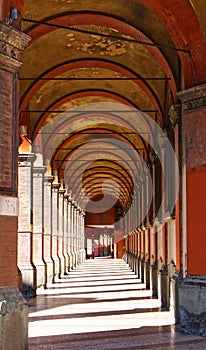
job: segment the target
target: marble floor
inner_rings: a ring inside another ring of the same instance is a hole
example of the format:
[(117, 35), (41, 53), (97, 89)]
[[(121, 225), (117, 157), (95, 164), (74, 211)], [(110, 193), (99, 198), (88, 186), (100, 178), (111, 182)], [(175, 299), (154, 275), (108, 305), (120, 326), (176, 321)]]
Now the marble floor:
[(137, 277), (123, 260), (119, 259), (96, 258), (85, 262), (62, 279), (53, 284), (49, 289), (40, 291), (37, 297), (29, 301), (29, 350), (61, 350), (65, 349), (72, 350), (107, 350), (118, 349), (125, 350), (156, 349), (167, 350), (171, 349), (176, 350), (206, 350), (206, 338), (179, 333), (178, 326), (174, 326), (174, 320), (169, 311), (161, 310), (159, 300), (151, 298), (151, 292), (145, 289), (145, 285), (140, 282)]

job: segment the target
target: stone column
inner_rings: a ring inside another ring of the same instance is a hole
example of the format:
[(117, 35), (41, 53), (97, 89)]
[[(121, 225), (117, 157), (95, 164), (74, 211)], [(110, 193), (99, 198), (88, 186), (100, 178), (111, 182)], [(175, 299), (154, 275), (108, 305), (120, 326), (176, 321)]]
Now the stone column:
[(73, 219), (73, 253), (74, 251), (73, 258), (73, 266), (76, 267), (77, 263), (77, 204), (78, 203), (74, 202)]
[(157, 234), (156, 227), (151, 227), (150, 230), (150, 250), (151, 258), (150, 277), (150, 287), (152, 291), (152, 295), (153, 297), (157, 297), (158, 295), (158, 275), (157, 256)]
[(71, 270), (72, 266), (72, 223), (71, 219), (72, 211), (72, 202), (70, 196), (68, 198), (68, 251), (69, 267), (69, 271)]
[[(5, 350), (16, 349), (26, 350), (28, 347), (27, 322), (27, 306), (18, 288), (17, 249), (18, 204), (17, 181), (17, 169), (18, 157), (17, 152), (19, 140), (18, 133), (18, 120), (19, 88), (18, 75), (20, 64), (20, 53), (29, 42), (30, 38), (24, 34), (1, 22), (0, 25), (0, 267), (0, 348)], [(19, 336), (11, 336), (12, 334)]]
[(34, 153), (24, 153), (19, 155), (18, 183), (19, 205), (18, 230), (18, 266), (20, 270), (21, 274), (22, 286), (22, 292), (25, 298), (35, 297), (36, 291), (36, 269), (32, 261), (32, 251), (33, 247), (32, 243), (33, 217), (33, 202), (32, 198), (33, 186), (33, 180), (32, 176), (33, 172), (33, 162), (35, 161), (35, 157)]
[(60, 183), (52, 183), (52, 258), (54, 266), (54, 281), (58, 280), (60, 277), (60, 262), (58, 254), (59, 246), (58, 234), (59, 224), (59, 199), (58, 192), (60, 187)]
[(74, 266), (74, 203), (72, 199), (70, 199), (70, 206), (71, 204), (70, 209), (70, 265), (73, 270)]
[(52, 183), (54, 179), (55, 178), (51, 175), (47, 174), (44, 177), (44, 220), (43, 241), (43, 252), (44, 260), (46, 264), (46, 285), (47, 287), (53, 283), (53, 279), (54, 271), (52, 256)]
[(86, 257), (85, 252), (85, 215), (86, 215), (84, 211), (82, 211), (82, 219), (81, 223), (82, 221), (81, 232), (81, 242), (82, 258), (82, 262), (84, 261)]
[(183, 242), (183, 275), (184, 279), (179, 290), (179, 301), (180, 321), (181, 325), (185, 332), (197, 334), (206, 336), (206, 324), (205, 320), (206, 310), (206, 275), (205, 252), (206, 241), (205, 228), (205, 214), (206, 192), (205, 180), (206, 178), (206, 85), (201, 85), (181, 92), (177, 95), (182, 102), (182, 140), (183, 144), (182, 169), (183, 189), (182, 198), (182, 222), (183, 232), (182, 236)]
[[(175, 206), (175, 237), (172, 239), (175, 240), (175, 244), (176, 252), (174, 260), (173, 258), (175, 273), (171, 277), (170, 292), (170, 310), (173, 314), (177, 323), (179, 323), (180, 319), (179, 310), (179, 288), (182, 282), (183, 277), (182, 264), (182, 257), (181, 253), (182, 249), (182, 223), (181, 219), (182, 211), (182, 168), (181, 165), (178, 169), (180, 176), (180, 182), (179, 191)], [(179, 166), (182, 162), (182, 141), (181, 130), (182, 128), (181, 105), (175, 105), (171, 107), (169, 114), (171, 122), (174, 130), (175, 144), (175, 153)]]
[(65, 261), (65, 274), (67, 274), (69, 272), (70, 268), (70, 261), (69, 257), (70, 249), (69, 243), (70, 245), (69, 238), (69, 199), (69, 194), (66, 192), (65, 191), (64, 198), (64, 233), (63, 250), (63, 254)]
[(66, 265), (65, 256), (63, 255), (64, 247), (64, 199), (65, 189), (61, 188), (60, 188), (58, 192), (59, 200), (58, 198), (59, 204), (59, 209), (58, 214), (59, 218), (58, 223), (59, 221), (58, 228), (58, 242), (59, 240), (58, 249), (58, 256), (60, 260), (60, 277), (62, 277), (65, 275), (66, 269)]
[(161, 154), (161, 163), (162, 167), (161, 172), (161, 180), (162, 206), (160, 216), (161, 214), (161, 234), (161, 249), (161, 266), (159, 270), (159, 276), (158, 274), (159, 282), (159, 288), (158, 295), (161, 302), (162, 307), (169, 307), (169, 284), (167, 258), (167, 225), (165, 221), (166, 203), (167, 203), (166, 192), (166, 175), (168, 170), (167, 167), (167, 162), (166, 144), (167, 136), (164, 134), (162, 134), (158, 141), (159, 141)]
[(34, 163), (33, 172), (33, 238), (32, 236), (33, 244), (33, 262), (36, 268), (36, 286), (37, 290), (40, 288), (46, 288), (46, 265), (43, 259), (43, 250), (44, 238), (43, 236), (44, 218), (44, 174), (46, 170), (46, 167), (40, 165), (41, 161), (38, 159), (43, 156), (37, 153), (37, 158)]

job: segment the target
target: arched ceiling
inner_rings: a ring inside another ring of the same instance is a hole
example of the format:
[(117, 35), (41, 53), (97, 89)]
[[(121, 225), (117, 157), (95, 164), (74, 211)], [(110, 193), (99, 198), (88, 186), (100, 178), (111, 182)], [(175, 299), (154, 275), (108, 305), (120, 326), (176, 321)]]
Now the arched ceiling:
[(102, 197), (104, 191), (107, 196), (114, 199), (114, 205), (121, 206), (124, 212), (130, 203), (135, 188), (145, 169), (152, 146), (155, 131), (148, 120), (153, 120), (165, 130), (168, 126), (168, 111), (171, 105), (177, 102), (177, 91), (205, 82), (206, 60), (206, 44), (205, 40), (206, 28), (206, 8), (204, 0), (127, 0), (9, 0), (1, 1), (2, 19), (7, 22), (10, 8), (14, 6), (21, 12), (21, 18), (12, 24), (17, 27), (21, 24), (21, 30), (31, 37), (31, 42), (21, 55), (22, 65), (20, 73), (20, 124), (27, 126), (28, 135), (31, 140), (42, 147), (45, 163), (51, 163), (52, 168), (58, 173), (59, 181), (63, 181), (75, 198), (85, 205), (85, 196), (95, 201)]

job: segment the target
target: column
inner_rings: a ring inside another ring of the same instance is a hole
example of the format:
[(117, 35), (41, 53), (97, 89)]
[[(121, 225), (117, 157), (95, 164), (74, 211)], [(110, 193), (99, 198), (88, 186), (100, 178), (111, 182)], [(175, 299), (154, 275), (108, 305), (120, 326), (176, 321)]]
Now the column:
[(61, 184), (54, 182), (52, 184), (52, 257), (54, 268), (54, 281), (58, 280), (60, 277), (60, 262), (58, 254), (58, 250), (59, 242), (58, 238), (59, 218), (59, 200), (58, 192)]
[(63, 255), (64, 245), (64, 199), (65, 189), (61, 188), (60, 188), (58, 192), (58, 216), (59, 216), (58, 223), (58, 243), (59, 241), (58, 248), (58, 255), (60, 262), (60, 277), (64, 276), (64, 275), (66, 271), (66, 265), (65, 256)]
[(75, 245), (74, 240), (74, 202), (71, 198), (71, 203), (70, 220), (70, 247), (71, 261), (70, 263), (72, 270), (75, 266), (75, 260), (74, 255), (75, 257), (74, 248), (74, 243)]
[[(180, 321), (179, 308), (179, 288), (182, 282), (183, 277), (182, 264), (182, 253), (181, 255), (183, 239), (182, 238), (182, 223), (181, 219), (182, 211), (182, 204), (181, 206), (182, 198), (182, 168), (183, 167), (179, 166), (178, 170), (180, 175), (180, 182), (179, 191), (177, 199), (175, 206), (175, 222), (173, 226), (174, 233), (173, 240), (173, 245), (175, 248), (174, 256), (172, 259), (174, 263), (173, 269), (176, 271), (171, 275), (170, 296), (170, 309), (174, 316), (177, 323), (181, 322)], [(170, 109), (169, 113), (172, 126), (174, 131), (175, 145), (175, 153), (177, 160), (178, 164), (181, 165), (182, 161), (182, 139), (181, 132), (182, 130), (181, 105), (173, 105)]]
[(157, 163), (155, 154), (150, 155), (151, 166), (152, 188), (152, 201), (150, 217), (151, 217), (151, 224), (150, 235), (151, 249), (150, 253), (151, 257), (151, 263), (150, 261), (151, 266), (150, 271), (150, 282), (153, 296), (156, 297), (158, 296), (158, 268), (157, 237), (157, 229), (155, 220), (156, 218), (156, 169)]
[(76, 202), (74, 202), (73, 219), (73, 253), (74, 251), (73, 256), (73, 266), (76, 267), (77, 263), (77, 206)]
[(18, 182), (19, 209), (18, 226), (18, 266), (20, 270), (21, 274), (21, 290), (25, 298), (35, 297), (36, 291), (36, 269), (32, 261), (32, 251), (33, 247), (32, 243), (33, 217), (32, 213), (33, 211), (33, 202), (32, 198), (33, 186), (33, 180), (32, 176), (33, 172), (33, 163), (35, 159), (34, 153), (24, 153), (19, 155)]
[(72, 201), (70, 196), (69, 194), (68, 203), (68, 243), (69, 249), (68, 247), (69, 257), (69, 270), (73, 269), (72, 268)]
[(42, 156), (40, 153), (36, 153), (37, 158), (34, 163), (33, 172), (33, 225), (32, 242), (33, 246), (32, 255), (33, 262), (36, 268), (36, 286), (37, 290), (40, 288), (46, 288), (46, 265), (43, 259), (43, 249), (44, 239), (43, 234), (44, 218), (43, 213), (44, 215), (44, 174), (47, 168), (39, 165), (42, 164)]
[(64, 233), (63, 250), (63, 254), (65, 261), (65, 274), (67, 274), (69, 272), (70, 268), (70, 260), (69, 256), (70, 250), (69, 229), (70, 222), (69, 221), (69, 214), (70, 216), (69, 209), (69, 194), (66, 192), (65, 191), (64, 198)]
[(82, 263), (85, 260), (86, 256), (85, 248), (84, 243), (85, 245), (84, 241), (85, 243), (85, 215), (86, 215), (84, 211), (82, 211), (82, 219), (81, 223), (82, 221), (81, 230), (81, 243), (82, 259)]
[(182, 179), (183, 183), (182, 198), (182, 222), (183, 232), (182, 236), (183, 242), (183, 275), (184, 279), (179, 289), (179, 302), (180, 320), (181, 326), (185, 332), (197, 334), (206, 335), (206, 324), (205, 320), (206, 308), (206, 275), (205, 252), (206, 241), (205, 228), (205, 214), (206, 192), (205, 180), (206, 178), (206, 85), (200, 85), (179, 93), (178, 96), (182, 103), (182, 141), (183, 145), (182, 164)]
[(43, 239), (43, 253), (44, 259), (46, 266), (46, 285), (47, 287), (53, 283), (54, 269), (52, 257), (52, 183), (54, 179), (53, 175), (47, 174), (44, 177), (44, 218)]
[(162, 307), (169, 307), (169, 283), (168, 272), (167, 249), (167, 224), (165, 218), (167, 199), (167, 190), (166, 177), (168, 169), (167, 168), (167, 161), (166, 142), (167, 136), (164, 134), (162, 134), (158, 141), (160, 146), (161, 156), (161, 167), (162, 165), (161, 174), (161, 190), (162, 206), (160, 216), (161, 214), (161, 233), (159, 230), (158, 235), (161, 235), (161, 247), (160, 266), (158, 278), (159, 278), (158, 284), (159, 284), (158, 292), (158, 296), (161, 301)]

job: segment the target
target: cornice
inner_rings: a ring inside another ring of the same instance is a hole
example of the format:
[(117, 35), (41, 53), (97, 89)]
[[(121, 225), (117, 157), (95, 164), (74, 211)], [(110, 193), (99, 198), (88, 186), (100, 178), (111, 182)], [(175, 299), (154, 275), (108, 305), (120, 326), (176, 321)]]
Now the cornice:
[(183, 105), (183, 112), (187, 114), (188, 113), (194, 112), (202, 110), (206, 108), (206, 84), (204, 84), (202, 85), (196, 86), (192, 88), (182, 91), (178, 93), (178, 97), (181, 101)]

